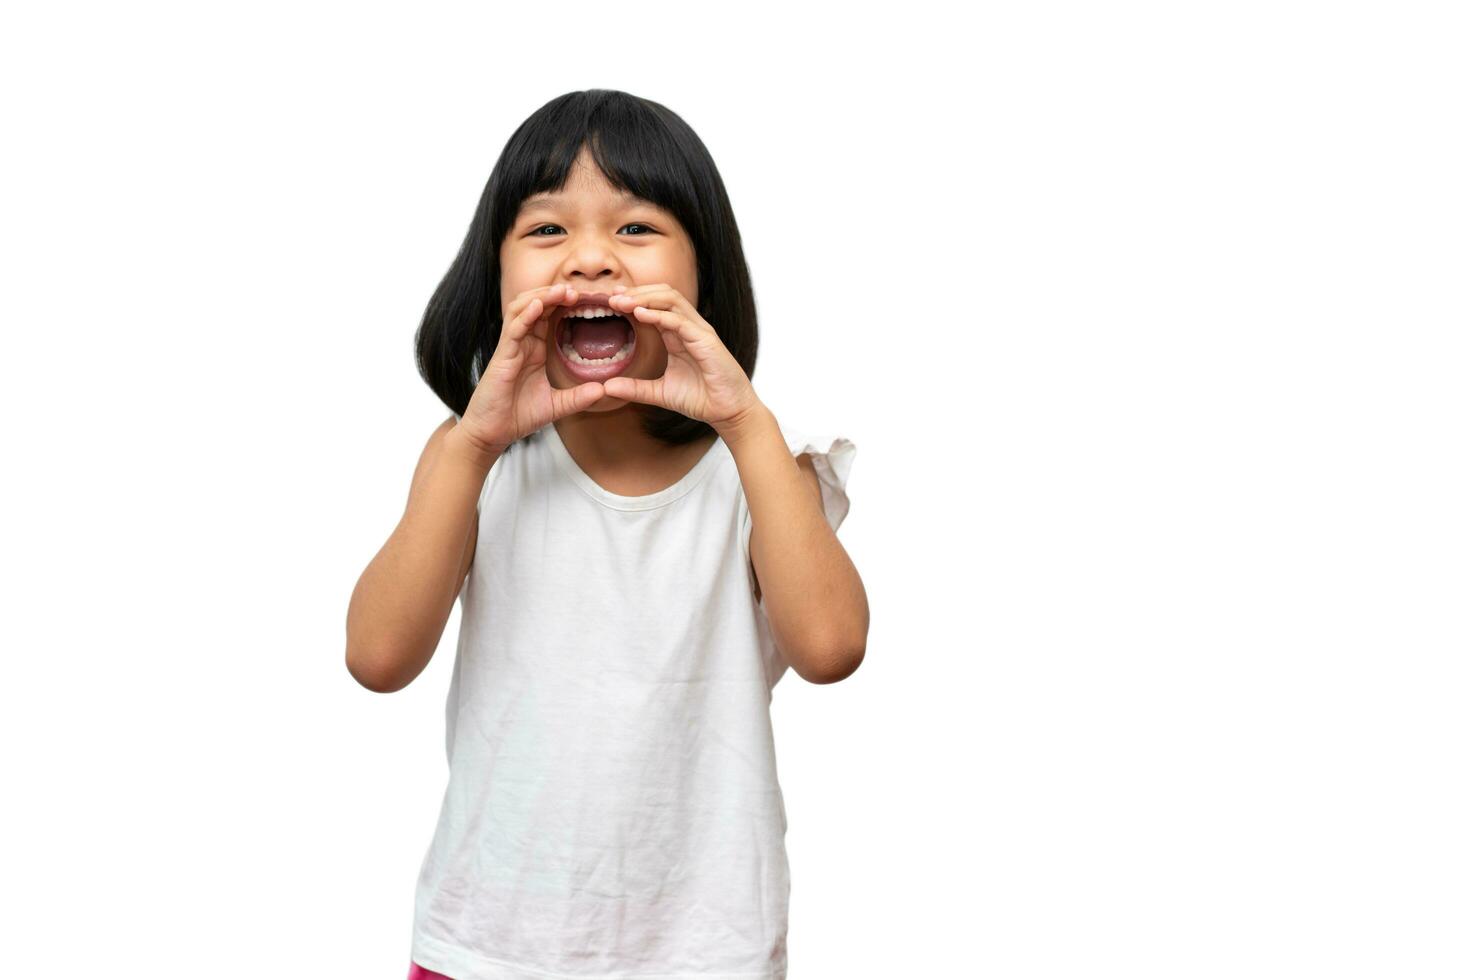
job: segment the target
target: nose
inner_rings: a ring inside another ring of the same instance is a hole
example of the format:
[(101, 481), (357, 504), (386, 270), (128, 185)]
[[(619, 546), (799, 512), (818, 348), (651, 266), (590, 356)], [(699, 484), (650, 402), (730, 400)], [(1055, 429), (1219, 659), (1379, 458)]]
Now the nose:
[(571, 247), (561, 270), (560, 280), (579, 290), (600, 287), (609, 280), (615, 283), (622, 280), (622, 269), (614, 248), (600, 235), (585, 235), (579, 237)]

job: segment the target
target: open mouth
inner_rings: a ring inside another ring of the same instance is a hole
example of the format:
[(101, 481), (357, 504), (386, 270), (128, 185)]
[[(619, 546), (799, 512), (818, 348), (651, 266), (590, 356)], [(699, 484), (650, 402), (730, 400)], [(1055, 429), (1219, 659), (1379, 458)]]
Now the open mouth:
[(620, 373), (631, 360), (636, 344), (636, 334), (630, 319), (605, 307), (585, 306), (569, 310), (559, 321), (555, 337), (557, 349), (573, 374), (588, 380), (599, 380)]

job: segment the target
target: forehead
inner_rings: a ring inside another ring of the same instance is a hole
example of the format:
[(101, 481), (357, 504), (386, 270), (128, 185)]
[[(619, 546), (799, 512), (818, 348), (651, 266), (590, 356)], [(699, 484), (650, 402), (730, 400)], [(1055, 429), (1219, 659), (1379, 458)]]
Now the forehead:
[(652, 202), (627, 192), (600, 193), (585, 191), (581, 193), (555, 193), (545, 192), (528, 197), (519, 207), (522, 213), (540, 210), (572, 210), (583, 207), (593, 209), (601, 208), (616, 209), (639, 205), (658, 207)]

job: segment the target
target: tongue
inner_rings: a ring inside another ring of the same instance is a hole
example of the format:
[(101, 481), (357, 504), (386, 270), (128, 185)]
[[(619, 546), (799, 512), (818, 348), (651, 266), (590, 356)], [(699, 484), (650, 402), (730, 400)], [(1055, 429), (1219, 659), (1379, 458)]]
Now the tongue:
[(575, 351), (585, 359), (607, 358), (615, 355), (628, 340), (629, 326), (625, 318), (619, 316), (591, 319), (576, 319), (572, 322), (568, 340)]

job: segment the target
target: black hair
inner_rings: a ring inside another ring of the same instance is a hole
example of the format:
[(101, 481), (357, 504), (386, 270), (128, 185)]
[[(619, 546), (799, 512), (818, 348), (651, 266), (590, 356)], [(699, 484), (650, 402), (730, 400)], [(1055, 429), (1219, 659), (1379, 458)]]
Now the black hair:
[[(674, 215), (692, 242), (698, 267), (698, 313), (711, 325), (747, 376), (753, 378), (758, 347), (758, 327), (752, 286), (734, 213), (716, 165), (702, 141), (685, 121), (663, 105), (616, 90), (592, 89), (564, 94), (543, 105), (513, 132), (490, 174), (460, 250), (431, 297), (414, 340), (418, 371), (428, 385), (457, 416), (463, 415), (480, 376), (496, 348), (502, 328), (499, 251), (527, 196), (562, 189), (582, 148), (586, 147), (610, 184), (660, 206)], [(644, 432), (668, 444), (681, 446), (716, 431), (707, 423), (655, 405), (631, 403), (640, 414)]]

